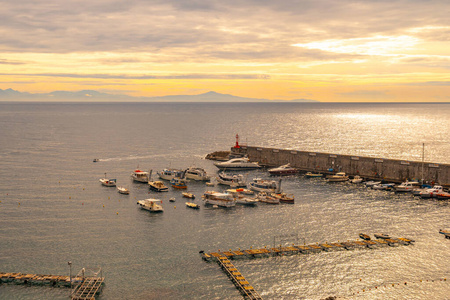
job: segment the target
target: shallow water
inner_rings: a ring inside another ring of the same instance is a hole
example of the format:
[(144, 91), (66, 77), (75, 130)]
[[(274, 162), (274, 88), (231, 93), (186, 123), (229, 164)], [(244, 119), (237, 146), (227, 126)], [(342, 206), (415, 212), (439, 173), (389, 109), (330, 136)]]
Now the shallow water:
[[(180, 191), (172, 190), (163, 194), (150, 193), (145, 185), (131, 182), (130, 174), (135, 168), (161, 170), (166, 167), (202, 166), (214, 174), (216, 170), (211, 161), (202, 159), (207, 153), (231, 148), (236, 132), (250, 145), (410, 160), (422, 160), (422, 143), (425, 143), (425, 161), (449, 163), (450, 106), (441, 104), (111, 104), (22, 104), (0, 103), (0, 110), (0, 271), (69, 275), (68, 260), (73, 262), (72, 272), (76, 273), (83, 267), (101, 266), (107, 281), (100, 299), (243, 299), (233, 285), (216, 264), (203, 262), (197, 251), (272, 246), (275, 236), (294, 233), (299, 239), (291, 242), (309, 243), (357, 239), (359, 232), (383, 232), (416, 239), (415, 245), (234, 261), (235, 265), (265, 299), (320, 299), (332, 295), (353, 299), (449, 299), (450, 289), (449, 280), (450, 264), (450, 242), (437, 232), (450, 224), (448, 202), (421, 199), (406, 195), (369, 190), (359, 185), (325, 183), (321, 180), (290, 177), (283, 180), (283, 190), (295, 195), (296, 203), (292, 205), (242, 207), (226, 210), (203, 207), (198, 211), (186, 208)], [(67, 299), (70, 291), (65, 288), (35, 287), (2, 284), (0, 288), (0, 299)], [(136, 201), (148, 197), (161, 197), (165, 210), (163, 214), (152, 214), (138, 209)], [(130, 196), (118, 194), (114, 188), (102, 187), (98, 181), (106, 173), (131, 190)], [(188, 188), (197, 196), (197, 204), (203, 191), (213, 189), (195, 181)], [(263, 170), (249, 172), (248, 177), (268, 177), (268, 173)], [(176, 203), (168, 202), (169, 197), (176, 197)], [(92, 158), (100, 158), (101, 162), (93, 163)]]

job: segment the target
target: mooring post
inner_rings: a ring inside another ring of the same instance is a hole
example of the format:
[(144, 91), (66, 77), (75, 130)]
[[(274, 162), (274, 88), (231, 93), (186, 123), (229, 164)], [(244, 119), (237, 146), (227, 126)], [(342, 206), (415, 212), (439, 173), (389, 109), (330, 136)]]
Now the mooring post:
[(71, 261), (68, 262), (69, 268), (69, 273), (70, 287), (72, 288), (71, 272), (71, 268), (72, 262)]

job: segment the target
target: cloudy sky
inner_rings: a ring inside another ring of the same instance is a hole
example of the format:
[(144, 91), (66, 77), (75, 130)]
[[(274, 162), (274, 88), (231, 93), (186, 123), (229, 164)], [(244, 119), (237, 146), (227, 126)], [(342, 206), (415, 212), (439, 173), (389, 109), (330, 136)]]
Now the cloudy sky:
[(102, 92), (135, 96), (191, 95), (213, 91), (245, 97), (276, 99), (309, 99), (323, 101), (399, 101), (450, 102), (450, 0), (220, 0), (0, 0), (0, 89), (12, 88), (23, 92), (42, 93), (58, 90), (73, 91), (91, 89)]

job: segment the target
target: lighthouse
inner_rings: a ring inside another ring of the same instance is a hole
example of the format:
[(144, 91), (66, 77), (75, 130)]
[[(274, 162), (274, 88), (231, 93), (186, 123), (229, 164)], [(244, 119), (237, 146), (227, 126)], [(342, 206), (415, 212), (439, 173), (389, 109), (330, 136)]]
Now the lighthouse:
[(240, 135), (236, 134), (236, 143), (234, 147), (235, 149), (239, 149), (240, 148), (239, 143), (239, 136)]

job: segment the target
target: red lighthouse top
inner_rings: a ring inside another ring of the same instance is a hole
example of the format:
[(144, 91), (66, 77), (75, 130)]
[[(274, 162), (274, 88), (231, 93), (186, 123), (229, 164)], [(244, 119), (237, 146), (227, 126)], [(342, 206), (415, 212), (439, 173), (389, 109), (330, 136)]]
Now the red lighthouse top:
[(240, 148), (239, 143), (239, 136), (240, 135), (236, 134), (236, 143), (234, 147), (235, 148)]

